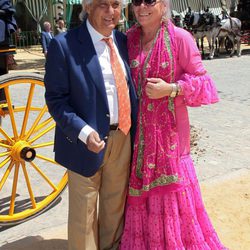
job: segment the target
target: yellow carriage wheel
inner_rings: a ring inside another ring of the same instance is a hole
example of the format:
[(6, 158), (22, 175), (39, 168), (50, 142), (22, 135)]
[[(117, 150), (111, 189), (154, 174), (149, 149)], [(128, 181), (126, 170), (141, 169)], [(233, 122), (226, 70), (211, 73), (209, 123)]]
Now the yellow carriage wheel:
[(44, 94), (45, 90), (42, 75), (30, 73), (24, 74), (7, 74), (0, 77), (0, 95), (4, 95), (0, 101), (0, 116), (1, 120), (0, 133), (0, 225), (8, 225), (17, 224), (36, 216), (52, 206), (66, 186), (68, 178), (66, 169), (61, 166), (54, 161), (54, 156), (53, 147), (55, 123), (48, 111), (44, 98)]

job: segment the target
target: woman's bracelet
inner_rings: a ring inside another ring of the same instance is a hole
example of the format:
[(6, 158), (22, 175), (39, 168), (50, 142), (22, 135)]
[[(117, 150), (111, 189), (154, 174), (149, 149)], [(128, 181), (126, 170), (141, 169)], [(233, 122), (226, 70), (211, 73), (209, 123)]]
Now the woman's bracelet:
[(170, 97), (174, 97), (173, 98), (177, 96), (178, 96), (179, 92), (180, 92), (180, 88), (178, 84), (174, 83), (171, 83), (172, 90), (170, 94)]
[(177, 91), (176, 96), (179, 96), (181, 94), (182, 90), (180, 85), (179, 84), (175, 84), (177, 85)]

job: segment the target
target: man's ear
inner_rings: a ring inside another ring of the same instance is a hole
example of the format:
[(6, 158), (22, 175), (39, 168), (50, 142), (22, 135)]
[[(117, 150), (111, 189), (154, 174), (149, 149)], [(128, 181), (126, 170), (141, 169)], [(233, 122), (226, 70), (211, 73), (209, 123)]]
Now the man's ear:
[(89, 16), (91, 9), (91, 4), (88, 4), (84, 3), (83, 6), (85, 11)]

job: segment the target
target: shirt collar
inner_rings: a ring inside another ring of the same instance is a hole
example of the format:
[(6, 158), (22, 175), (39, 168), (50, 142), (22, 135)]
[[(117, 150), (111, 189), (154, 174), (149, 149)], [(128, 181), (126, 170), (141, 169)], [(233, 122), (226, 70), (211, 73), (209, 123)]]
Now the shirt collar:
[[(88, 19), (87, 19), (86, 23), (88, 31), (89, 31), (91, 38), (94, 44), (98, 43), (100, 41), (104, 38), (108, 38), (104, 36), (94, 29), (94, 28), (90, 23)], [(109, 37), (113, 39), (113, 31)]]

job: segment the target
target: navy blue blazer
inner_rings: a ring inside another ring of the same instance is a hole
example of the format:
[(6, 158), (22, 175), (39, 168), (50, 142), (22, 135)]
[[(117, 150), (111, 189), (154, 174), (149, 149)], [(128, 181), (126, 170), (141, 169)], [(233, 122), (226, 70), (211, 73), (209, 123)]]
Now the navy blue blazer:
[(52, 39), (53, 38), (53, 34), (51, 32), (51, 38), (48, 33), (49, 32), (42, 31), (41, 36), (41, 44), (43, 49), (43, 53), (48, 51), (49, 46)]
[(10, 43), (9, 38), (10, 38), (10, 34), (16, 31), (17, 30), (17, 26), (15, 18), (14, 19), (15, 10), (12, 5), (10, 0), (0, 0), (0, 43), (1, 43), (0, 46), (3, 45), (7, 45)]
[[(97, 55), (91, 38), (86, 26), (86, 21), (80, 27), (58, 35), (51, 41), (46, 61), (45, 86), (46, 90), (45, 95), (46, 101), (49, 111), (56, 122), (55, 141), (54, 149), (55, 151), (55, 159), (58, 163), (75, 172), (87, 177), (94, 175), (98, 170), (103, 160), (105, 149), (97, 154), (89, 151), (84, 143), (78, 139), (79, 134), (82, 128), (87, 124), (98, 132), (101, 139), (105, 137), (109, 134), (110, 117), (107, 97), (103, 77)], [(137, 99), (131, 76), (129, 67), (126, 41), (126, 37), (123, 33), (114, 30), (114, 41), (118, 48), (121, 57), (124, 62), (128, 78), (128, 82), (131, 104), (131, 109), (132, 127), (131, 129), (132, 141), (134, 136), (137, 112)]]

